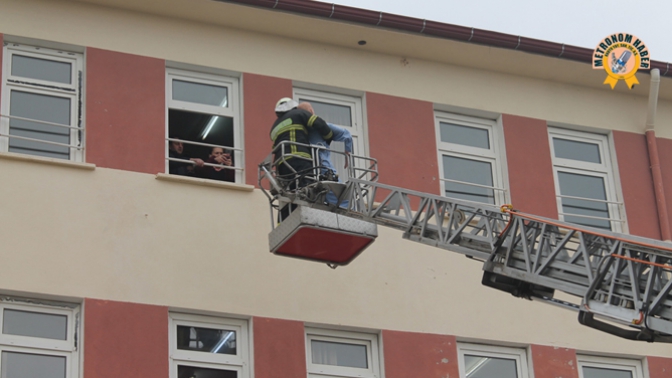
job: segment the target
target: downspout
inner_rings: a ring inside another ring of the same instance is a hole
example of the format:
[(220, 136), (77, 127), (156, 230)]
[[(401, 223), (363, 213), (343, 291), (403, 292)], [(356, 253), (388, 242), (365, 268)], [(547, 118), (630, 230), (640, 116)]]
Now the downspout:
[(660, 228), (661, 236), (664, 241), (670, 242), (672, 239), (670, 232), (670, 227), (663, 182), (658, 151), (657, 142), (655, 134), (655, 118), (657, 107), (658, 96), (660, 80), (660, 72), (657, 68), (651, 70), (650, 88), (645, 132), (647, 141), (650, 166), (652, 174)]

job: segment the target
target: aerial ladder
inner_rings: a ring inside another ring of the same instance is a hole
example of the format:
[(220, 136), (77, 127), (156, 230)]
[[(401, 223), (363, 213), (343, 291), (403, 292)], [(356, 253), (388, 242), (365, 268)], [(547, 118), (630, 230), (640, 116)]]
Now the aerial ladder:
[[(375, 159), (352, 155), (346, 156), (350, 163), (346, 173), (347, 181), (340, 182), (324, 175), (319, 160), (319, 147), (310, 146), (314, 162), (313, 169), (281, 178), (274, 168), (289, 158), (300, 158), (289, 154), (291, 142), (282, 142), (259, 166), (259, 186), (270, 201), (272, 230), (269, 239), (271, 252), (280, 255), (324, 262), (333, 268), (349, 263), (376, 239), (378, 225), (400, 230), (406, 239), (462, 254), (483, 264), (483, 285), (507, 292), (517, 297), (543, 302), (576, 311), (581, 324), (630, 340), (672, 343), (672, 245), (664, 242), (606, 231), (519, 212), (509, 205), (497, 206), (439, 196), (378, 183), (377, 163)], [(568, 300), (554, 298), (555, 291), (565, 293)], [(330, 191), (337, 202), (328, 202), (326, 196)]]

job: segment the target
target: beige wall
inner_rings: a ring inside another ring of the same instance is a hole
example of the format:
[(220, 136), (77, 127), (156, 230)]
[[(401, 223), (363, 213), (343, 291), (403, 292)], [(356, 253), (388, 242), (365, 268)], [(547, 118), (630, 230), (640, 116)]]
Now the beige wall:
[[(273, 256), (268, 252), (267, 235), (270, 225), (267, 201), (259, 191), (245, 192), (158, 180), (153, 175), (98, 168), (93, 171), (0, 158), (0, 177), (6, 178), (0, 186), (0, 244), (0, 289), (7, 291), (128, 301), (243, 315), (264, 316), (357, 327), (451, 334), (463, 338), (563, 346), (604, 353), (670, 356), (670, 345), (628, 342), (579, 325), (573, 312), (518, 299), (481, 286), (481, 265), (459, 255), (402, 240), (400, 232), (379, 228), (380, 238), (349, 266), (332, 270), (323, 265)], [(465, 67), (462, 57), (451, 63), (449, 53), (437, 52), (441, 59), (429, 60), (426, 51), (416, 51), (419, 57), (298, 40), (207, 23), (109, 8), (87, 3), (27, 0), (0, 0), (0, 31), (7, 38), (19, 36), (132, 53), (229, 70), (262, 74), (361, 91), (379, 92), (475, 110), (522, 115), (558, 123), (638, 132), (642, 128), (646, 103), (645, 89), (611, 91), (597, 85), (553, 81), (555, 71), (560, 78), (573, 74), (600, 81), (604, 79), (586, 65), (483, 47), (467, 47), (482, 58), (520, 60), (520, 65), (486, 70)], [(672, 139), (672, 103), (669, 98), (659, 104), (658, 135)], [(459, 43), (403, 35), (403, 39), (434, 47), (454, 47)], [(191, 0), (195, 10), (237, 6), (202, 0)], [(353, 30), (391, 37), (397, 34), (352, 26)], [(267, 12), (245, 8), (244, 14), (266, 17)], [(187, 0), (169, 0), (166, 6), (184, 6)], [(298, 17), (278, 13), (280, 21)], [(523, 60), (534, 65), (530, 76)], [(161, 1), (146, 2), (160, 8)]]
[(457, 335), (461, 338), (560, 346), (606, 353), (669, 356), (670, 345), (629, 342), (579, 325), (576, 313), (539, 303), (527, 301), (481, 286), (481, 263), (446, 251), (403, 240), (399, 232), (380, 227), (377, 241), (350, 265), (333, 270), (322, 264), (275, 256), (268, 252), (267, 235), (270, 230), (270, 218), (266, 199), (260, 191), (246, 192), (159, 180), (153, 175), (99, 168), (88, 170), (2, 158), (0, 162), (0, 177), (11, 177), (11, 185), (0, 185), (0, 239), (2, 243), (0, 285), (3, 291), (44, 294), (58, 297), (93, 298), (145, 303), (247, 316), (262, 316), (336, 325)]
[[(22, 36), (150, 56), (168, 60), (243, 72), (248, 72), (361, 91), (376, 92), (417, 99), (474, 110), (511, 114), (547, 120), (552, 123), (636, 132), (641, 133), (644, 129), (649, 75), (637, 75), (643, 84), (628, 92), (622, 84), (614, 92), (602, 83), (605, 73), (591, 70), (589, 65), (508, 50), (504, 50), (339, 23), (205, 0), (192, 0), (190, 9), (185, 9), (186, 0), (171, 0), (164, 3), (144, 2), (136, 7), (167, 14), (163, 16), (111, 8), (87, 2), (71, 2), (28, 0), (0, 0), (2, 33), (10, 36)], [(656, 118), (658, 136), (672, 139), (672, 80), (663, 77), (658, 114)], [(278, 33), (304, 35), (309, 41), (266, 34), (269, 24), (278, 26)], [(374, 41), (361, 49), (356, 44), (356, 36)], [(232, 28), (231, 25), (257, 28), (260, 32)], [(398, 52), (390, 46), (390, 40), (399, 41)], [(191, 21), (200, 16), (208, 22)], [(120, 2), (129, 8), (133, 2)], [(297, 28), (296, 24), (305, 25), (305, 29)], [(345, 42), (334, 38), (342, 35)]]

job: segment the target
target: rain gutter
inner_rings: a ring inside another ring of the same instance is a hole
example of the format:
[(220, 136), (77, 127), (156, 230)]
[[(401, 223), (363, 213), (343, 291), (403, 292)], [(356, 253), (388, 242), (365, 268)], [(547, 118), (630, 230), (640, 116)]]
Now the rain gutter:
[[(277, 10), (303, 15), (335, 20), (405, 32), (417, 33), (428, 36), (463, 42), (521, 51), (590, 64), (592, 60), (593, 50), (581, 47), (473, 28), (375, 11), (340, 5), (308, 0), (213, 0), (224, 2)], [(659, 69), (661, 76), (672, 77), (672, 71), (669, 63), (657, 61), (651, 61), (651, 69)]]

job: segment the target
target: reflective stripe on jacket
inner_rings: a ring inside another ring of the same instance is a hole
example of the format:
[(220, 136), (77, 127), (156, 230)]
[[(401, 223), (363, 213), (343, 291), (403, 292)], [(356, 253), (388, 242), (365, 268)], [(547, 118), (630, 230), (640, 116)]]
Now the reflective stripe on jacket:
[[(333, 137), (333, 133), (325, 121), (319, 117), (310, 113), (302, 109), (294, 108), (278, 117), (271, 128), (270, 135), (274, 147), (284, 141), (289, 141), (309, 145), (308, 131), (315, 130), (329, 143)], [(290, 145), (290, 151), (284, 151), (292, 155), (312, 158), (309, 147), (304, 146)]]

